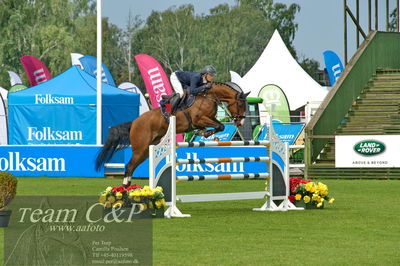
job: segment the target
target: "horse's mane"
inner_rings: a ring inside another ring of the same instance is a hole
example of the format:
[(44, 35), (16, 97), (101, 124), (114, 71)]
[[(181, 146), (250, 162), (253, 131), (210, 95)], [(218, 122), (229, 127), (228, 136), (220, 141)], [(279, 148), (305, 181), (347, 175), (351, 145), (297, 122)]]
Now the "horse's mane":
[(239, 93), (243, 93), (242, 89), (235, 83), (231, 82), (213, 82), (214, 84), (219, 85), (225, 85), (230, 88), (234, 90)]

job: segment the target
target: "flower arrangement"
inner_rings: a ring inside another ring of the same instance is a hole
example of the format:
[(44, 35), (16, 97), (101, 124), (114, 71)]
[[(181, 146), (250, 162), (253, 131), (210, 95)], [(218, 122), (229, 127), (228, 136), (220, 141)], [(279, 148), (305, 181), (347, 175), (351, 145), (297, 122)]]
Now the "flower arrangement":
[(332, 204), (335, 199), (328, 196), (329, 192), (328, 190), (328, 186), (320, 182), (319, 182), (297, 178), (290, 178), (290, 189), (291, 195), (289, 196), (289, 200), (294, 203), (300, 203), (302, 202), (306, 204), (310, 204), (318, 208), (323, 208), (325, 202)]
[(141, 211), (148, 209), (160, 209), (166, 206), (166, 201), (165, 201), (162, 187), (156, 187), (155, 189), (151, 189), (148, 185), (143, 187), (135, 185), (132, 185), (126, 188), (122, 186), (114, 187), (109, 187), (104, 191), (100, 194), (99, 202), (104, 205), (105, 208), (113, 208), (130, 207), (134, 204), (137, 204), (139, 206)]

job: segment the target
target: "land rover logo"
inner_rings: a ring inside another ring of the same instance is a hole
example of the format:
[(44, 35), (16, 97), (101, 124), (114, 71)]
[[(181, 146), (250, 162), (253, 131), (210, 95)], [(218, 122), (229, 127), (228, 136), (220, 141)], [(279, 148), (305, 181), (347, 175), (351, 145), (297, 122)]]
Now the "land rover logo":
[(381, 142), (374, 140), (364, 140), (366, 141), (361, 141), (357, 143), (354, 147), (354, 150), (358, 153), (365, 156), (372, 156), (380, 154), (384, 152), (385, 150), (385, 145)]

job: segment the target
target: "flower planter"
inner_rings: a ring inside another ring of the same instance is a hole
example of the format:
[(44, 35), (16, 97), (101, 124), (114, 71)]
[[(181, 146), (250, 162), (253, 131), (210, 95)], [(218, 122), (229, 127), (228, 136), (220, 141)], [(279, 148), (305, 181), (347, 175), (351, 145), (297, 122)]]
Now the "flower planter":
[(11, 214), (11, 210), (1, 210), (0, 213), (0, 228), (3, 228), (8, 227), (9, 222)]
[(321, 207), (318, 208), (316, 205), (317, 204), (310, 203), (312, 202), (306, 203), (305, 204), (303, 200), (299, 200), (301, 201), (296, 201), (295, 204), (296, 207), (302, 207), (306, 209), (323, 209), (324, 207), (324, 202)]
[[(134, 219), (158, 218), (164, 218), (164, 209), (163, 207), (159, 209), (148, 209), (144, 210), (139, 213), (137, 213), (133, 214), (131, 218)], [(131, 209), (130, 207), (123, 207), (120, 209), (115, 210), (118, 219), (127, 219), (130, 217)], [(105, 208), (103, 212), (103, 216), (104, 216), (112, 212), (114, 210), (111, 208)]]

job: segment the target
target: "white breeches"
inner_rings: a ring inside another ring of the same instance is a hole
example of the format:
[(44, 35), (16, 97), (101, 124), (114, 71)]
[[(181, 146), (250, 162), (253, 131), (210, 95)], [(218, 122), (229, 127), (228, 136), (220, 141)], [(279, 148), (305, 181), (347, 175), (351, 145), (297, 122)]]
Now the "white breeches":
[(170, 76), (170, 81), (173, 88), (175, 92), (180, 94), (180, 97), (182, 97), (184, 93), (183, 94), (183, 89), (182, 85), (176, 75), (174, 71)]

